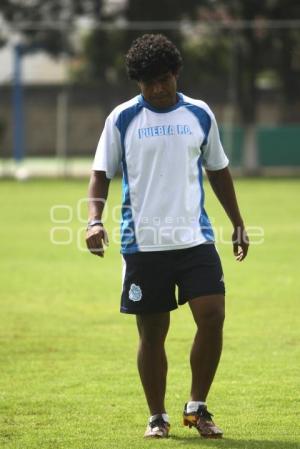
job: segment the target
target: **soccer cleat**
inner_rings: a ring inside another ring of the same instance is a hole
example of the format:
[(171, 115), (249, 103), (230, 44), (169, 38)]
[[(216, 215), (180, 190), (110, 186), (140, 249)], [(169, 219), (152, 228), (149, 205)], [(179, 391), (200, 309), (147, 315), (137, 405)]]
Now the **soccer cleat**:
[(170, 425), (168, 422), (164, 421), (163, 417), (159, 417), (149, 423), (146, 429), (144, 436), (146, 438), (168, 438), (169, 433)]
[(207, 409), (206, 405), (200, 405), (196, 412), (187, 413), (187, 404), (185, 404), (183, 415), (183, 423), (185, 426), (194, 427), (196, 428), (201, 436), (205, 438), (222, 438), (223, 434), (222, 430), (216, 426), (212, 419), (212, 415)]

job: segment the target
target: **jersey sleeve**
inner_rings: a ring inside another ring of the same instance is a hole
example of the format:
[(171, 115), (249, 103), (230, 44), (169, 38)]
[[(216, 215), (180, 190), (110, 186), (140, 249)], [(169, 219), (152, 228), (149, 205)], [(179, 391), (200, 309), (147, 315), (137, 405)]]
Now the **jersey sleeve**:
[(211, 124), (210, 129), (207, 137), (207, 141), (205, 145), (203, 145), (202, 149), (203, 161), (203, 165), (206, 169), (214, 171), (222, 169), (229, 165), (229, 161), (224, 151), (220, 138), (218, 126), (214, 115), (210, 110)]
[(120, 133), (114, 122), (112, 113), (106, 120), (105, 125), (98, 143), (93, 163), (92, 169), (96, 171), (105, 171), (107, 178), (112, 179), (120, 166), (121, 158), (121, 144)]

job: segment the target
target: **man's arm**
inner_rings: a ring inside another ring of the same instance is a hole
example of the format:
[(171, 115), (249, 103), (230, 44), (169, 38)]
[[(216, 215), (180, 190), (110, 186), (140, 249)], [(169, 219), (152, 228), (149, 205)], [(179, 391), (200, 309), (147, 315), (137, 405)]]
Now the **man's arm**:
[(238, 261), (242, 261), (247, 255), (249, 244), (249, 240), (245, 228), (243, 220), (240, 213), (232, 179), (229, 169), (227, 167), (216, 171), (206, 170), (207, 175), (215, 194), (222, 205), (232, 223), (234, 229), (232, 237), (234, 255)]
[[(110, 179), (107, 178), (105, 171), (92, 171), (89, 184), (88, 193), (88, 209), (89, 223), (93, 220), (101, 220), (104, 207), (108, 194)], [(88, 248), (92, 254), (103, 257), (104, 255), (103, 243), (108, 245), (108, 237), (103, 225), (95, 225), (87, 229), (86, 236), (86, 243)]]

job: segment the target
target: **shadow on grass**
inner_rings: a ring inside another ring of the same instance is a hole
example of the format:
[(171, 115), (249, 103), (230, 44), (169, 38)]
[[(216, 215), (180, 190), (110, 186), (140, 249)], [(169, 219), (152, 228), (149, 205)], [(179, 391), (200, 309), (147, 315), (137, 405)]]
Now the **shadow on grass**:
[(190, 445), (194, 443), (200, 446), (209, 448), (217, 446), (221, 448), (232, 449), (251, 449), (255, 448), (260, 449), (273, 449), (277, 448), (284, 449), (299, 449), (299, 443), (291, 441), (269, 440), (263, 440), (247, 439), (249, 440), (227, 438), (219, 439), (204, 439), (197, 436), (188, 437), (184, 438), (173, 434), (172, 436), (171, 434), (169, 440), (174, 440), (179, 442), (185, 445)]

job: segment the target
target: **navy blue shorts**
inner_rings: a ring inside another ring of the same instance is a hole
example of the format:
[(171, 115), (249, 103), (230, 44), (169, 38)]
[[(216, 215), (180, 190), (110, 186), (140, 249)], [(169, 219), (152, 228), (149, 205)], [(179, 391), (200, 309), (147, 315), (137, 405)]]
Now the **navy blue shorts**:
[[(203, 244), (190, 248), (177, 250), (150, 252), (140, 252), (132, 254), (123, 254), (124, 266), (123, 287), (121, 299), (121, 312), (132, 314), (161, 313), (173, 310), (188, 301), (200, 296), (219, 294), (225, 294), (225, 289), (221, 261), (214, 244)], [(178, 285), (178, 305), (177, 303), (175, 291)]]

